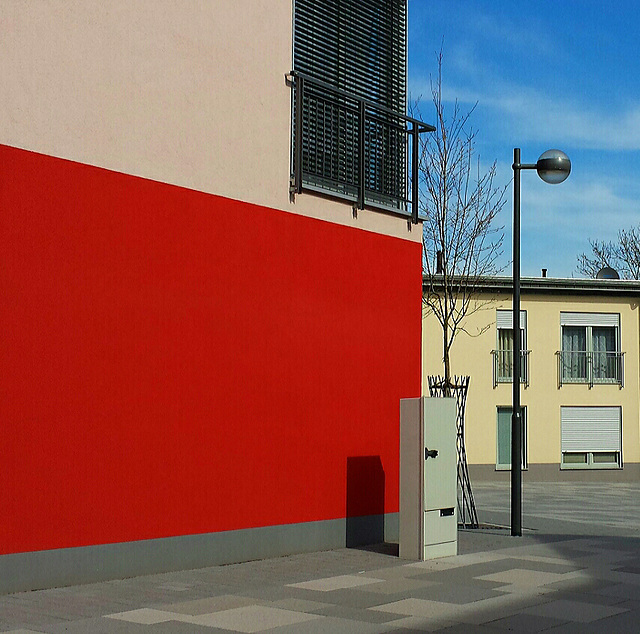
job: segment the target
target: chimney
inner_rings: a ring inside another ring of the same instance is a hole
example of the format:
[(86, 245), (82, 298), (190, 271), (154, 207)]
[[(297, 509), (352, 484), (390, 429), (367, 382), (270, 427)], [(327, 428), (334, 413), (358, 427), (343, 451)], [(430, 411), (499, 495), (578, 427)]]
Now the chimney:
[(545, 278), (547, 277), (547, 268), (542, 268), (542, 277)]
[(444, 270), (444, 265), (443, 252), (439, 250), (438, 250), (436, 254), (436, 274), (443, 274)]

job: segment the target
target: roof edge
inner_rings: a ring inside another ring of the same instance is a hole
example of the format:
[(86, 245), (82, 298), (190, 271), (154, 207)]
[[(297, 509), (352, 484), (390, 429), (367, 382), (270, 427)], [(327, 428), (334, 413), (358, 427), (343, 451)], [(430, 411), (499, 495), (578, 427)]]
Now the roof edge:
[[(521, 293), (528, 294), (598, 295), (627, 295), (640, 296), (640, 280), (614, 280), (608, 279), (574, 278), (522, 277), (520, 281)], [(511, 293), (513, 289), (513, 277), (479, 277), (474, 284), (479, 292)], [(435, 288), (441, 287), (443, 275), (432, 275)], [(429, 276), (423, 276), (423, 291), (429, 287)], [(455, 284), (464, 284), (463, 278), (454, 277), (450, 280)]]

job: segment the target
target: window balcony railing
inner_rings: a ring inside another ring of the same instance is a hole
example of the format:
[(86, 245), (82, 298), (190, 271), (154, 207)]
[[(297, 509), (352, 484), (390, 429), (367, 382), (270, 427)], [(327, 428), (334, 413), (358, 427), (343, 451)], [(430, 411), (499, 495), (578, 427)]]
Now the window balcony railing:
[[(491, 353), (493, 357), (493, 385), (494, 389), (499, 383), (513, 383), (513, 351), (505, 350), (492, 350)], [(530, 350), (521, 350), (520, 355), (521, 360), (520, 365), (520, 382), (524, 384), (525, 388), (529, 387), (529, 358)]]
[(293, 71), (288, 76), (294, 87), (291, 193), (314, 191), (354, 202), (358, 209), (368, 207), (380, 209), (409, 217), (416, 224), (419, 220), (419, 135), (436, 129), (418, 120), (365, 100), (301, 73)]
[(624, 352), (556, 351), (558, 366), (558, 388), (565, 384), (588, 384), (590, 388), (595, 384), (617, 384), (620, 388), (624, 387)]

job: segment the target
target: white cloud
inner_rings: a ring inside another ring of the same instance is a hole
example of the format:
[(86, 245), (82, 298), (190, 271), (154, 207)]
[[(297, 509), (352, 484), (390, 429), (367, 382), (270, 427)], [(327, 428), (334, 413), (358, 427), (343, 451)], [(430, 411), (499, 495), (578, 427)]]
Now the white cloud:
[(497, 96), (481, 95), (477, 99), (484, 107), (492, 109), (498, 116), (503, 117), (503, 128), (506, 134), (511, 135), (510, 131), (517, 127), (519, 136), (523, 141), (534, 141), (547, 142), (552, 139), (557, 143), (585, 149), (604, 150), (640, 150), (640, 103), (635, 103), (626, 109), (613, 112), (609, 109), (598, 110), (529, 89), (515, 86), (497, 91)]
[[(521, 198), (521, 220), (522, 266), (523, 275), (540, 275), (540, 267), (547, 267), (551, 276), (569, 277), (575, 272), (578, 253), (589, 252), (589, 240), (616, 240), (619, 229), (636, 226), (640, 220), (640, 201), (631, 197), (622, 179), (609, 178), (599, 181), (582, 174), (578, 177), (571, 176), (569, 180), (560, 185), (551, 186), (542, 182), (533, 174), (523, 175)], [(510, 200), (503, 211), (499, 222), (505, 226), (506, 259), (511, 255), (512, 199), (510, 192)]]
[(640, 201), (624, 196), (624, 184), (591, 181), (584, 179), (569, 181), (557, 186), (551, 186), (531, 180), (522, 191), (521, 201), (523, 229), (541, 233), (556, 232), (578, 234), (582, 236), (586, 243), (586, 238), (599, 239), (613, 239), (619, 229), (637, 225), (640, 218)]
[[(488, 71), (486, 67), (481, 67), (469, 57), (465, 71), (458, 76), (469, 79), (459, 79), (449, 82), (445, 68), (443, 75), (443, 99), (451, 104), (456, 100), (467, 108), (478, 104), (474, 120), (480, 119), (483, 127), (489, 123), (494, 140), (518, 138), (521, 143), (532, 142), (562, 144), (566, 147), (594, 150), (623, 151), (640, 151), (640, 100), (632, 100), (623, 105), (613, 106), (610, 101), (583, 94), (584, 100), (576, 96), (570, 98), (506, 80), (495, 72)], [(415, 97), (422, 96), (421, 105), (422, 115), (428, 120), (432, 112), (430, 79), (414, 75), (410, 81), (411, 94)], [(477, 65), (477, 72), (473, 72), (473, 65)]]

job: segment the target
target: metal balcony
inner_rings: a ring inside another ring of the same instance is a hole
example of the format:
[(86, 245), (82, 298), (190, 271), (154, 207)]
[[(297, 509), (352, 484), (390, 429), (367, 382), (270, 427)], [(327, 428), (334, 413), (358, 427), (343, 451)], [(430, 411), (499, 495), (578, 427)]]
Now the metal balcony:
[(313, 191), (353, 202), (358, 209), (373, 208), (409, 217), (416, 224), (419, 220), (419, 137), (422, 133), (435, 131), (434, 127), (418, 120), (365, 100), (301, 73), (293, 71), (288, 75), (294, 89), (292, 165), (291, 192)]
[(572, 383), (588, 384), (590, 388), (595, 384), (617, 384), (620, 388), (624, 387), (624, 352), (591, 351), (557, 351), (558, 377), (558, 387)]
[[(505, 350), (492, 350), (491, 353), (493, 357), (493, 385), (494, 389), (499, 383), (513, 383), (513, 351)], [(520, 382), (527, 388), (529, 385), (529, 358), (530, 350), (521, 350), (520, 373)]]

